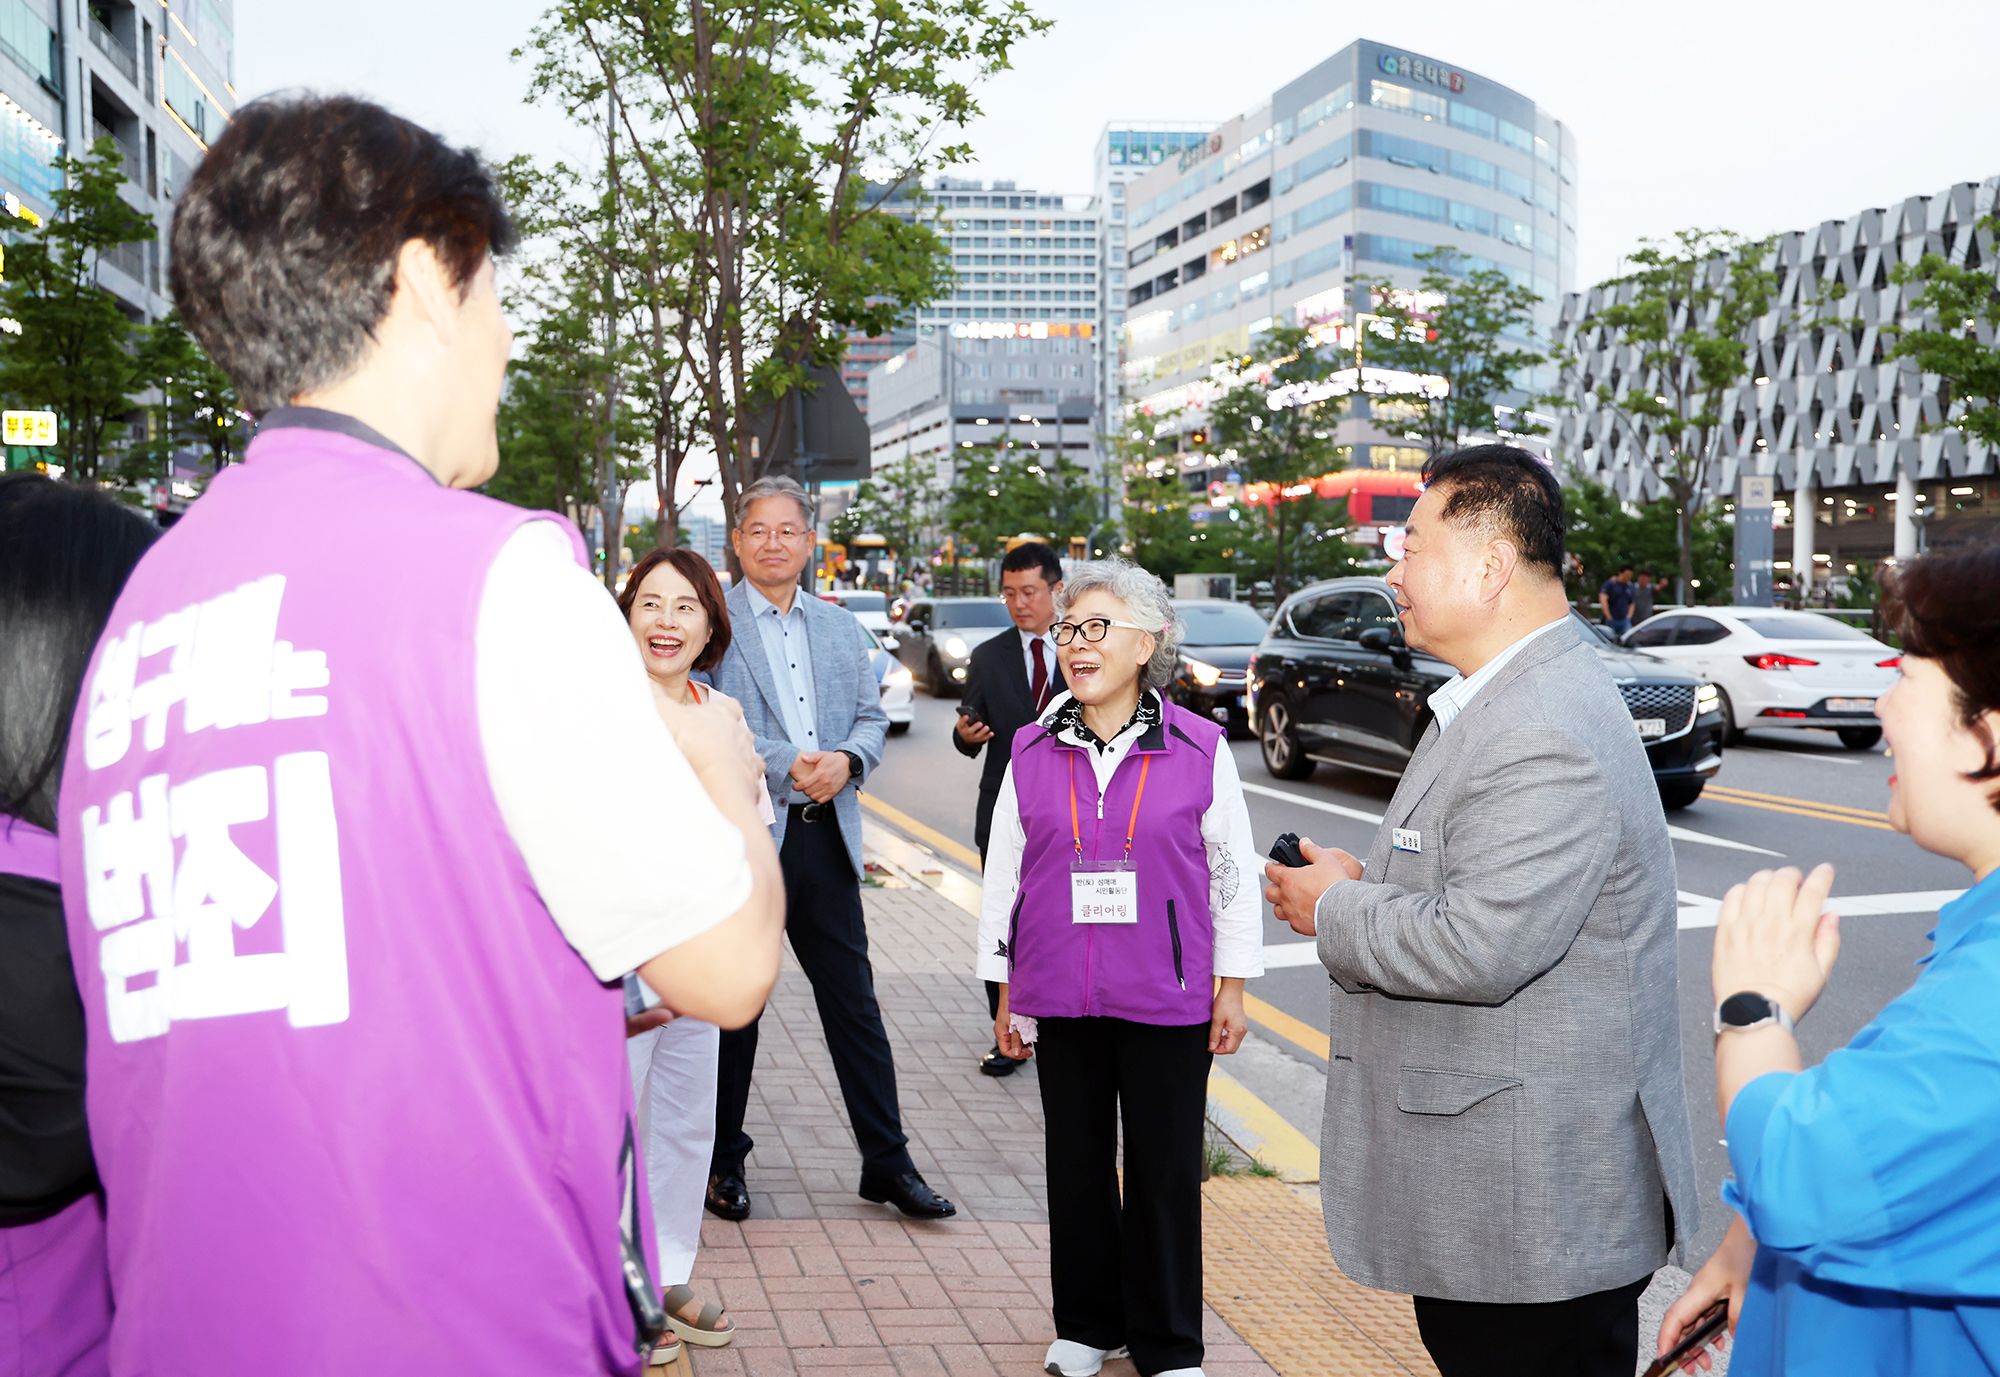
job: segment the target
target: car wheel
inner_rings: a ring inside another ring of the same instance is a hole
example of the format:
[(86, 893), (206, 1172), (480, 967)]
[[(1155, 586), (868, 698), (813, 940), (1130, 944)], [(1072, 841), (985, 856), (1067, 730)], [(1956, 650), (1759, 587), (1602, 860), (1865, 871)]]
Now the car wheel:
[(1302, 780), (1311, 775), (1315, 768), (1315, 762), (1306, 757), (1296, 735), (1288, 707), (1281, 700), (1269, 704), (1264, 711), (1260, 738), (1264, 762), (1269, 774), (1279, 779)]
[(1871, 749), (1881, 741), (1882, 730), (1878, 728), (1849, 728), (1839, 729), (1837, 734), (1843, 747), (1850, 750), (1863, 751)]
[(926, 673), (926, 687), (931, 696), (941, 699), (958, 696), (954, 685), (937, 654), (933, 651), (929, 657)]
[(1721, 743), (1724, 747), (1733, 747), (1742, 744), (1745, 733), (1737, 726), (1732, 702), (1727, 692), (1718, 687), (1719, 712), (1722, 718)]
[(1663, 806), (1667, 810), (1684, 809), (1698, 800), (1706, 783), (1703, 779), (1690, 782), (1662, 783), (1658, 786)]
[(909, 731), (912, 724), (908, 722), (891, 722), (888, 727), (888, 736), (900, 736), (905, 734)]

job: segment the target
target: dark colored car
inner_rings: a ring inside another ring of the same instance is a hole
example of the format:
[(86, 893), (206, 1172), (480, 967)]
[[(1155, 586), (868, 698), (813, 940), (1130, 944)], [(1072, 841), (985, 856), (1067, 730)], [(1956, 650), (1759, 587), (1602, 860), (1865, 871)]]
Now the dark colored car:
[[(1399, 776), (1432, 719), (1426, 703), (1432, 691), (1457, 674), (1450, 666), (1405, 644), (1389, 586), (1377, 578), (1347, 578), (1316, 585), (1291, 596), (1280, 608), (1251, 665), (1248, 708), (1255, 721), (1267, 770), (1277, 778), (1305, 779), (1321, 761), (1377, 773)], [(1613, 675), (1643, 739), (1665, 807), (1681, 808), (1693, 803), (1721, 764), (1723, 723), (1715, 688), (1648, 655), (1624, 649), (1579, 616), (1576, 622)]]
[(1186, 599), (1173, 602), (1187, 628), (1177, 674), (1164, 690), (1167, 699), (1224, 725), (1233, 736), (1250, 734), (1250, 721), (1245, 704), (1249, 665), (1269, 628), (1264, 618), (1248, 605), (1220, 599)]

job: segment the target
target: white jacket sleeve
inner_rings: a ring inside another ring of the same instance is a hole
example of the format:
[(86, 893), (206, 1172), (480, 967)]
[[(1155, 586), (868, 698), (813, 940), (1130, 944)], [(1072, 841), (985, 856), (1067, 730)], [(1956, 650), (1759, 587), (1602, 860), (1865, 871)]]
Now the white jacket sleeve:
[(1220, 977), (1255, 977), (1264, 974), (1263, 941), (1262, 856), (1257, 847), (1234, 758), (1223, 741), (1215, 752), (1212, 803), (1202, 816), (1201, 826), (1211, 877), (1210, 903), (1214, 935), (1213, 973)]
[(567, 533), (552, 521), (527, 522), (505, 543), (488, 572), (476, 622), (474, 657), (477, 721), (487, 769), (502, 818), (557, 926), (601, 980), (612, 980), (727, 919), (749, 900), (753, 880), (742, 835), (715, 807), (658, 715), (632, 635), (604, 587), (574, 561)]
[(1011, 970), (1006, 948), (1012, 915), (1020, 887), (1020, 870), (1025, 840), (1010, 763), (1007, 768), (992, 813), (982, 886), (981, 907), (977, 932), (976, 973), (979, 978), (1004, 983), (1010, 980)]

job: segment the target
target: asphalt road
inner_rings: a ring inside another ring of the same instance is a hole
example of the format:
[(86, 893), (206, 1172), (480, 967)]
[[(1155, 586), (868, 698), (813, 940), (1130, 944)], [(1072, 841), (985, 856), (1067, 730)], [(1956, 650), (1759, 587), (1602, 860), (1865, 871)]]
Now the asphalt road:
[[(1839, 868), (1834, 897), (1856, 896), (1852, 912), (1843, 910), (1843, 950), (1828, 990), (1799, 1031), (1809, 1063), (1841, 1045), (1916, 977), (1916, 960), (1926, 952), (1939, 892), (1962, 890), (1969, 878), (1963, 868), (1930, 855), (1887, 827), (1883, 814), (1891, 765), (1882, 749), (1849, 753), (1828, 731), (1752, 732), (1744, 746), (1726, 751), (1723, 769), (1699, 803), (1670, 815), (1681, 890), (1680, 981), (1684, 1059), (1704, 1201), (1699, 1257), (1718, 1241), (1728, 1217), (1716, 1194), (1728, 1168), (1714, 1101), (1708, 972), (1714, 905), (1730, 886), (1760, 868), (1831, 861)], [(1233, 746), (1258, 837), (1273, 838), (1288, 830), (1365, 856), (1395, 781), (1324, 765), (1306, 782), (1279, 781), (1266, 774), (1256, 742), (1244, 739)], [(956, 720), (953, 705), (918, 694), (912, 731), (891, 741), (868, 789), (884, 801), (970, 848), (980, 763), (957, 755), (946, 738)], [(1325, 1064), (1316, 1054), (1267, 1029), (1256, 1029), (1257, 1039), (1226, 1068), (1316, 1142)], [(1295, 934), (1266, 910), (1266, 943), (1273, 948), (1297, 944), (1304, 964), (1284, 966), (1267, 951), (1268, 974), (1250, 984), (1251, 994), (1323, 1033), (1326, 1027), (1326, 977)], [(1868, 905), (1857, 896), (1891, 896)]]

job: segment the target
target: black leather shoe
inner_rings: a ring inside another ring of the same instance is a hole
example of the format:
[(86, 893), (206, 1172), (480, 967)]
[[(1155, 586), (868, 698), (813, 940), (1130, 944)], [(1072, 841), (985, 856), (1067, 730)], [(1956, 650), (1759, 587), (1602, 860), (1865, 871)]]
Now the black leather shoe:
[(1007, 1056), (996, 1045), (980, 1059), (979, 1068), (983, 1074), (995, 1077), (1010, 1076), (1026, 1059), (1018, 1059)]
[(725, 1220), (738, 1221), (746, 1219), (751, 1214), (751, 1201), (740, 1172), (717, 1172), (710, 1175), (704, 1202), (705, 1208), (712, 1214)]
[(931, 1189), (917, 1172), (913, 1171), (893, 1176), (874, 1177), (864, 1174), (859, 1189), (860, 1198), (871, 1202), (892, 1204), (907, 1216), (915, 1218), (946, 1218), (956, 1215), (956, 1205)]

